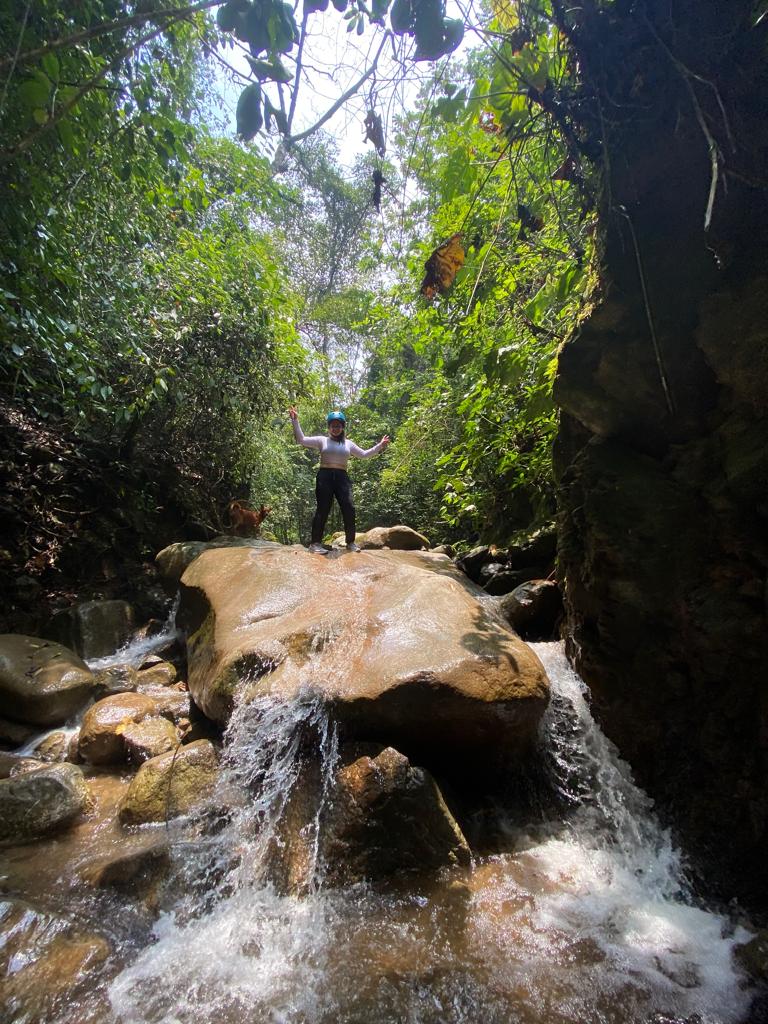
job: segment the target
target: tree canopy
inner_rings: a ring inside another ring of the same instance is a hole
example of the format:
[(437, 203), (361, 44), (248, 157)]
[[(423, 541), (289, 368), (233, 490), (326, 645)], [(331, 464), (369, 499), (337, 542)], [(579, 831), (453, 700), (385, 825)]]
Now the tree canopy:
[[(359, 0), (289, 6), (275, 0), (170, 5), (154, 2), (12, 3), (0, 18), (1, 100), (0, 200), (7, 211), (0, 233), (0, 382), (5, 398), (83, 435), (107, 442), (122, 459), (176, 464), (200, 486), (199, 518), (220, 529), (226, 498), (236, 493), (273, 506), (272, 529), (281, 540), (305, 538), (311, 509), (312, 458), (291, 444), (284, 409), (297, 402), (307, 429), (320, 429), (326, 409), (342, 403), (362, 444), (388, 432), (395, 438), (386, 456), (356, 468), (360, 526), (406, 521), (438, 541), (507, 540), (552, 520), (551, 446), (557, 418), (551, 395), (557, 346), (576, 328), (595, 285), (594, 174), (564, 102), (575, 76), (557, 5), (508, 5), (455, 17), (435, 0), (396, 0), (392, 6)], [(368, 147), (351, 171), (342, 167), (324, 115), (297, 119), (319, 69), (310, 70), (317, 19), (338, 19), (368, 47), (338, 104), (354, 95), (362, 103)], [(235, 53), (246, 53), (249, 81), (236, 69), (239, 141), (222, 136), (215, 113), (216, 95)], [(439, 266), (451, 244), (448, 274), (425, 287), (425, 264)], [(415, 76), (409, 106), (393, 100), (410, 72)]]

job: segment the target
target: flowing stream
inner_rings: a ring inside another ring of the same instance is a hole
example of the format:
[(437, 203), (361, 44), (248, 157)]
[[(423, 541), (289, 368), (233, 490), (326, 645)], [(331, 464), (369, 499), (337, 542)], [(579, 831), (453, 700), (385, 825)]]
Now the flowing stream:
[[(158, 919), (150, 942), (129, 954), (126, 965), (108, 986), (111, 1017), (122, 1024), (237, 1024), (243, 1022), (413, 1024), (639, 1024), (658, 1012), (681, 1018), (698, 1013), (706, 1024), (735, 1024), (745, 1018), (750, 996), (732, 962), (733, 945), (751, 936), (721, 916), (692, 904), (679, 854), (654, 819), (652, 807), (590, 715), (583, 684), (568, 666), (558, 644), (535, 644), (552, 682), (553, 700), (542, 724), (542, 742), (556, 808), (522, 829), (498, 811), (498, 829), (506, 838), (504, 851), (420, 885), (405, 877), (383, 888), (360, 884), (337, 890), (324, 889), (316, 835), (338, 756), (337, 737), (309, 686), (288, 706), (263, 697), (237, 708), (228, 729), (222, 780), (209, 813), (220, 817), (201, 840), (176, 844), (175, 867), (182, 897)], [(304, 896), (281, 895), (270, 879), (270, 858), (285, 842), (280, 826), (290, 800), (304, 778), (311, 748), (317, 777), (315, 814), (301, 834), (307, 883)]]

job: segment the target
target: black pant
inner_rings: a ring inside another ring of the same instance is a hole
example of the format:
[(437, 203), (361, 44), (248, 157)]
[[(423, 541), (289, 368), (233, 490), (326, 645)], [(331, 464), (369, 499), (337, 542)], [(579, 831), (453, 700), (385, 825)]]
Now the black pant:
[(339, 469), (319, 468), (316, 479), (316, 493), (317, 509), (312, 521), (311, 536), (312, 543), (321, 543), (329, 513), (335, 496), (341, 509), (344, 524), (346, 541), (349, 545), (355, 539), (355, 509), (353, 501), (351, 480), (347, 472)]

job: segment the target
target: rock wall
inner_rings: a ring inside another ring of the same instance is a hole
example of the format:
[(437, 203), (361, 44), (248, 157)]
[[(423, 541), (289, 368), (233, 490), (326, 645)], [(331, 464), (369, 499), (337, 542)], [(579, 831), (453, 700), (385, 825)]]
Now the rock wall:
[[(763, 121), (766, 97), (765, 24), (754, 27), (750, 3), (684, 2), (610, 5), (569, 28), (593, 99), (581, 126), (584, 140), (599, 138), (601, 148), (604, 300), (584, 327), (561, 351), (556, 391), (562, 414), (556, 454), (560, 500), (560, 564), (565, 580), (570, 654), (592, 689), (599, 718), (691, 852), (694, 869), (709, 891), (764, 907), (768, 904), (768, 883), (764, 871), (768, 806), (768, 589), (768, 275), (766, 271), (768, 150)], [(717, 166), (711, 226), (704, 231), (713, 180), (713, 159)]]

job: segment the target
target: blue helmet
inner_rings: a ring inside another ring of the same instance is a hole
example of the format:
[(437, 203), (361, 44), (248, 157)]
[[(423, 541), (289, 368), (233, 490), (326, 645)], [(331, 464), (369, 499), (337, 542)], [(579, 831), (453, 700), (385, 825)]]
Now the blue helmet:
[(342, 411), (338, 410), (334, 410), (327, 414), (326, 419), (327, 424), (333, 421), (340, 421), (346, 425), (346, 419), (345, 415)]

